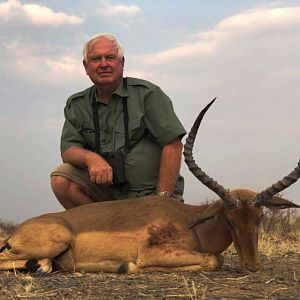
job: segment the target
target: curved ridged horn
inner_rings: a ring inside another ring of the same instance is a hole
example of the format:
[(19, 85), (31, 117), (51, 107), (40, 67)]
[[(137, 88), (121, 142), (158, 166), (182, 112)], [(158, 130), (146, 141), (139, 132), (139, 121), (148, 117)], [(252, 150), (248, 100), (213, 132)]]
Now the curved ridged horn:
[(264, 201), (268, 200), (270, 198), (290, 186), (297, 181), (300, 177), (300, 158), (297, 167), (288, 175), (281, 180), (264, 190), (259, 193), (254, 197), (252, 201), (255, 206), (260, 206), (264, 204)]
[(200, 113), (197, 118), (192, 127), (186, 140), (184, 147), (184, 153), (185, 161), (189, 169), (197, 179), (198, 179), (211, 190), (214, 192), (222, 199), (226, 206), (236, 206), (236, 202), (234, 198), (230, 196), (229, 192), (221, 185), (216, 181), (215, 181), (203, 172), (199, 166), (194, 161), (192, 152), (194, 144), (198, 129), (205, 114), (209, 108), (214, 102), (216, 99), (215, 97)]

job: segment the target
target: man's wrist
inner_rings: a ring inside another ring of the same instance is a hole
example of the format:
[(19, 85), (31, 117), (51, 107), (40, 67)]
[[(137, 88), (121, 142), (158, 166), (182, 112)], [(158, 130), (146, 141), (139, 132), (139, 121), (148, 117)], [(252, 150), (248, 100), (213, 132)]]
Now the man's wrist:
[(159, 196), (166, 197), (170, 197), (172, 194), (172, 192), (166, 191), (159, 191), (161, 192), (157, 192), (158, 197)]

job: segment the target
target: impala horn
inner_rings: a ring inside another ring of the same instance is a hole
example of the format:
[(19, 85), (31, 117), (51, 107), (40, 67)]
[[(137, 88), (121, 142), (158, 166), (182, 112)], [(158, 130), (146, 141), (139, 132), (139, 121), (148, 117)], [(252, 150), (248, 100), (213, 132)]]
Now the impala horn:
[(207, 187), (218, 195), (223, 201), (226, 206), (231, 207), (236, 207), (237, 203), (236, 199), (232, 197), (226, 189), (216, 181), (215, 181), (203, 172), (199, 166), (195, 162), (193, 158), (193, 154), (192, 154), (194, 143), (197, 133), (198, 129), (205, 114), (210, 107), (216, 99), (215, 97), (200, 113), (197, 118), (192, 127), (189, 133), (184, 146), (184, 152), (185, 162), (190, 170), (196, 178), (200, 180)]
[[(297, 166), (290, 174), (286, 176), (281, 180), (264, 190), (259, 193), (254, 197), (252, 201), (254, 206), (259, 206), (264, 205), (264, 202), (269, 199), (273, 196), (287, 188), (296, 182), (300, 177), (300, 158)], [(300, 206), (296, 206), (294, 207), (298, 207)]]

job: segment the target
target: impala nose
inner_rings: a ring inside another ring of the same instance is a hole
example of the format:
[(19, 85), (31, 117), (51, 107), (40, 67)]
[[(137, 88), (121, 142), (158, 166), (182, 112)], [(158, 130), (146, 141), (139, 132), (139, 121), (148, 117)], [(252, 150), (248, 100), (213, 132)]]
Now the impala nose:
[(244, 268), (252, 272), (256, 272), (258, 271), (260, 267), (260, 263), (258, 262), (256, 263), (250, 263), (252, 264), (248, 263), (245, 263), (244, 267), (246, 267)]

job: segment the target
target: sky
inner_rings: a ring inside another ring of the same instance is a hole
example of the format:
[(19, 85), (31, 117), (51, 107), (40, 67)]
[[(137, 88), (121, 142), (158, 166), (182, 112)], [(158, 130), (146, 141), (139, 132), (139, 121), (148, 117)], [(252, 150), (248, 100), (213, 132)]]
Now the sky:
[[(259, 192), (281, 179), (295, 168), (300, 156), (300, 124), (299, 120), (300, 104), (300, 1), (226, 0), (113, 1), (109, 0), (86, 1), (72, 0), (47, 0), (39, 1), (9, 0), (0, 2), (0, 141), (0, 220), (19, 222), (44, 213), (63, 210), (51, 191), (49, 174), (61, 161), (59, 146), (61, 131), (64, 119), (63, 112), (66, 100), (71, 95), (92, 85), (82, 67), (82, 49), (85, 42), (96, 33), (110, 33), (116, 35), (125, 49), (125, 75), (146, 79), (160, 86), (172, 100), (176, 112), (188, 132), (202, 108), (216, 96), (217, 100), (207, 113), (199, 130), (194, 149), (194, 157), (199, 166), (227, 189), (245, 188)], [(194, 177), (183, 162), (181, 171), (186, 181), (184, 197), (186, 203), (199, 204), (217, 197)], [(281, 193), (288, 199), (300, 205), (300, 181)]]

